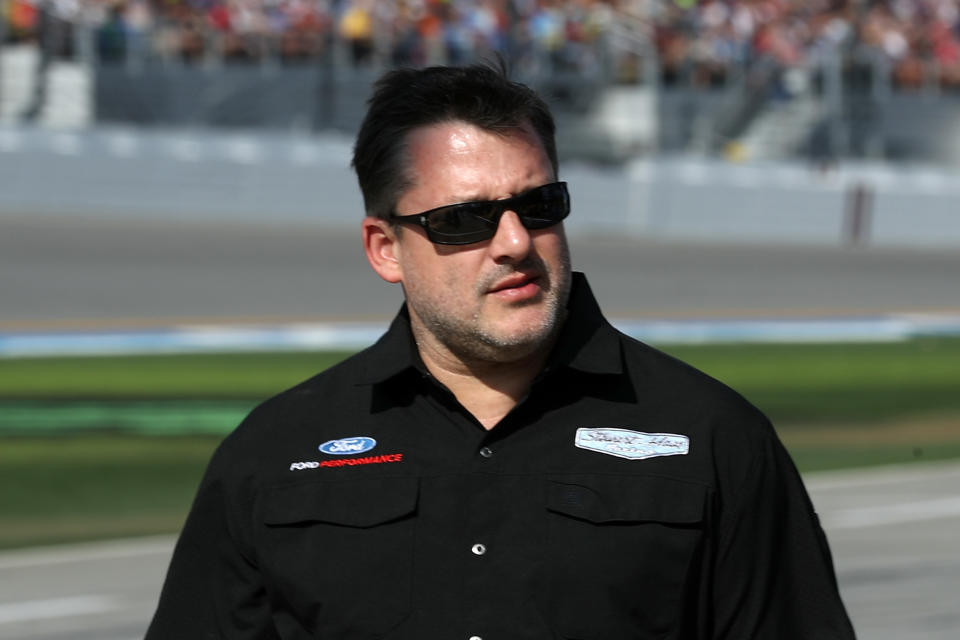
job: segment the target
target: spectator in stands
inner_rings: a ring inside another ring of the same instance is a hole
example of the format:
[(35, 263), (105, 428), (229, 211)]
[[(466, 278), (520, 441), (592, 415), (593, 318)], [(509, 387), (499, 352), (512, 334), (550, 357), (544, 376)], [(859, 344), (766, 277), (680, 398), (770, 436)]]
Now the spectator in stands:
[(316, 59), (323, 55), (327, 48), (327, 34), (331, 33), (332, 23), (329, 15), (320, 8), (317, 3), (304, 0), (299, 0), (289, 3), (286, 7), (286, 28), (281, 32), (280, 41), (280, 58), (286, 63), (301, 63)]
[(39, 54), (35, 74), (33, 95), (22, 116), (25, 121), (33, 121), (38, 117), (45, 106), (50, 65), (55, 58), (71, 57), (73, 53), (73, 23), (77, 14), (78, 6), (70, 1), (42, 0), (37, 6), (38, 12), (36, 16), (36, 35)]
[(127, 49), (127, 27), (124, 15), (125, 7), (121, 2), (109, 6), (107, 20), (98, 28), (96, 39), (98, 61), (103, 64), (120, 63), (126, 59)]
[(354, 0), (343, 15), (340, 21), (339, 26), (341, 36), (349, 43), (352, 60), (355, 66), (365, 65), (370, 62), (374, 49), (374, 37), (373, 20), (369, 0)]

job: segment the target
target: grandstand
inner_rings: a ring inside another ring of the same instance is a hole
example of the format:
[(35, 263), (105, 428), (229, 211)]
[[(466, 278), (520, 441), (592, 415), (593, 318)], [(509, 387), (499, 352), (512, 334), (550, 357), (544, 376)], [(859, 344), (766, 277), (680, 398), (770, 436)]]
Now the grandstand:
[(463, 62), (494, 54), (502, 56), (520, 77), (548, 95), (563, 122), (561, 148), (567, 156), (612, 162), (652, 152), (708, 154), (735, 160), (773, 160), (801, 157), (824, 163), (850, 157), (959, 164), (960, 153), (960, 3), (956, 0), (605, 0), (195, 0), (0, 0), (3, 8), (0, 113), (3, 121), (30, 120), (53, 126), (76, 127), (95, 122), (158, 125), (204, 125), (298, 130), (353, 129), (371, 79), (388, 66)]

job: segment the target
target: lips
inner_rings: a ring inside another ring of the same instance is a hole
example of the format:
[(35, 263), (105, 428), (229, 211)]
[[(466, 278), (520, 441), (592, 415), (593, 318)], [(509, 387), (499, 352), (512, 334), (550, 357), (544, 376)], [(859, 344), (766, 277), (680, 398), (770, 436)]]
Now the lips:
[(512, 290), (521, 289), (536, 282), (539, 278), (539, 274), (532, 273), (532, 274), (517, 273), (498, 281), (488, 289), (488, 293), (506, 292)]

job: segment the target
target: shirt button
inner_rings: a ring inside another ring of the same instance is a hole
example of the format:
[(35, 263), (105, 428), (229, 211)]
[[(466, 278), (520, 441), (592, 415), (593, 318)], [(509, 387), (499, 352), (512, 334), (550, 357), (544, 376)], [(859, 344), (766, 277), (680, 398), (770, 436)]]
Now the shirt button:
[(488, 447), (484, 447), (479, 450), (480, 455), (485, 458), (491, 458), (493, 455), (493, 451)]
[(473, 545), (471, 549), (472, 553), (478, 556), (481, 556), (485, 554), (487, 550), (485, 545), (479, 543)]
[(479, 636), (472, 636), (468, 639), (471, 640), (481, 640), (483, 639)]

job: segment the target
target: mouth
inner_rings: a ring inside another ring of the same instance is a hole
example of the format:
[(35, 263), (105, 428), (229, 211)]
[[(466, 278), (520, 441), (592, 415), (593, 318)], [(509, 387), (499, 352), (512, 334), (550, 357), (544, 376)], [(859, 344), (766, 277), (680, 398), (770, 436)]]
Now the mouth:
[(504, 297), (529, 297), (535, 295), (540, 291), (541, 287), (540, 283), (542, 279), (540, 274), (536, 273), (517, 273), (498, 281), (488, 289), (488, 293)]

